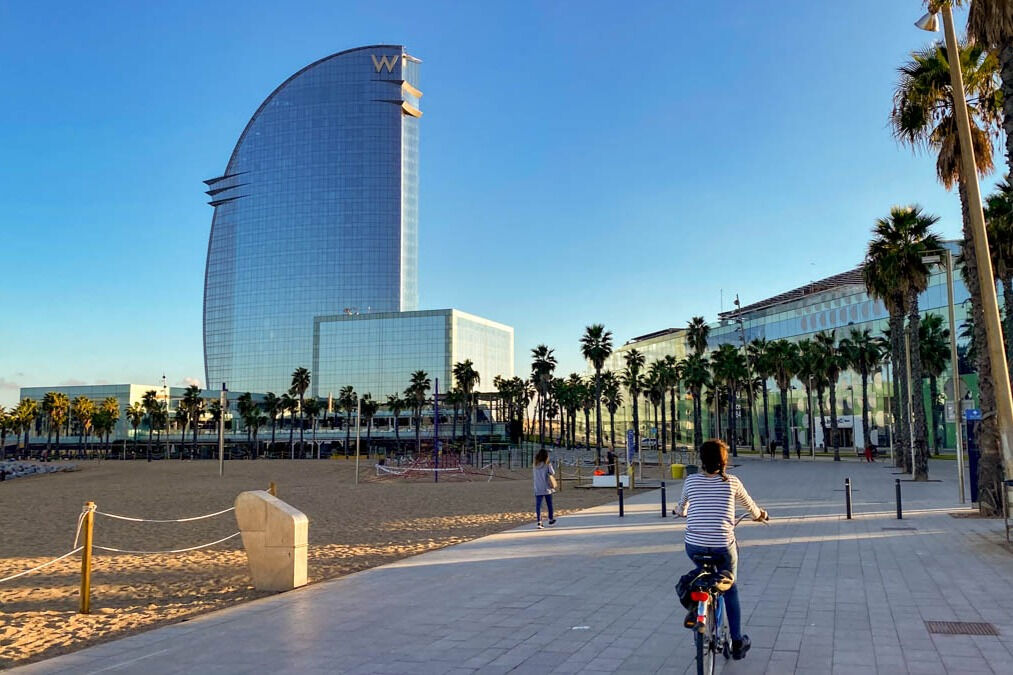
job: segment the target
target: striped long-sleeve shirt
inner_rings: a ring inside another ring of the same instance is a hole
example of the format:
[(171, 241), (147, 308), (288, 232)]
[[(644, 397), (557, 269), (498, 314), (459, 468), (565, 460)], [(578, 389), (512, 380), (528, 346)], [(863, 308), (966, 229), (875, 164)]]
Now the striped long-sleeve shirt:
[(698, 473), (687, 476), (684, 482), (682, 497), (677, 509), (678, 513), (687, 516), (685, 543), (708, 547), (731, 547), (734, 543), (735, 506), (737, 502), (755, 518), (759, 518), (762, 512), (751, 498), (738, 478), (729, 474), (727, 482), (718, 475)]

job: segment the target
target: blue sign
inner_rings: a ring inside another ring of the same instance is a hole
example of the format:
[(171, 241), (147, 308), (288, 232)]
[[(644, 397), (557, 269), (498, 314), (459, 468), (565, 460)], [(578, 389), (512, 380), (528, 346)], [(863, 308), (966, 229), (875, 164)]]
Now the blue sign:
[(626, 442), (627, 448), (627, 462), (628, 464), (633, 462), (635, 450), (635, 435), (633, 429), (628, 429), (627, 432)]
[(966, 409), (965, 412), (965, 419), (968, 421), (982, 421), (982, 414), (980, 409)]

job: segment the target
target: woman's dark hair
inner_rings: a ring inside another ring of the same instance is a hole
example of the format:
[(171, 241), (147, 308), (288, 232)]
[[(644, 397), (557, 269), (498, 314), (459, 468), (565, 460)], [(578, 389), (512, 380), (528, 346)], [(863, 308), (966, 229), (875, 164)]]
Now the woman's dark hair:
[(548, 450), (544, 449), (539, 450), (535, 457), (535, 464), (537, 465), (546, 463), (548, 459)]
[(712, 474), (717, 473), (725, 481), (729, 480), (724, 470), (727, 465), (728, 451), (728, 447), (726, 443), (719, 439), (710, 439), (702, 444), (700, 448), (700, 459), (703, 469), (708, 473)]

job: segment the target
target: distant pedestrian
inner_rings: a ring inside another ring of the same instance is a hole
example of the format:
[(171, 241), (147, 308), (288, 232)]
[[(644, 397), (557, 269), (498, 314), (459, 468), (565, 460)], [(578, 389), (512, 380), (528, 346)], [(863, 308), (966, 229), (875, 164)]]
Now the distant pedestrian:
[(542, 501), (546, 502), (548, 514), (548, 526), (555, 525), (552, 496), (556, 489), (557, 483), (553, 466), (548, 460), (548, 451), (543, 448), (536, 455), (533, 470), (533, 479), (536, 509), (536, 529), (543, 529), (541, 515)]
[(775, 457), (776, 448), (777, 446), (776, 441), (771, 440), (769, 444), (768, 451), (771, 459), (773, 460)]
[(615, 475), (616, 469), (616, 455), (610, 448), (607, 453), (607, 457), (608, 475)]
[(874, 453), (874, 447), (870, 444), (865, 445), (865, 458), (867, 462), (875, 462)]

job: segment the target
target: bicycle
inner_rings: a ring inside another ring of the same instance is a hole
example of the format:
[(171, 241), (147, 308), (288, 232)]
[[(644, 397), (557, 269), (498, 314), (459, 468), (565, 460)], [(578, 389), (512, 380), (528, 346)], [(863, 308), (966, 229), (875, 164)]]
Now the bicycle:
[[(693, 558), (700, 572), (691, 586), (690, 599), (697, 603), (696, 622), (691, 626), (687, 623), (686, 628), (693, 628), (696, 651), (697, 675), (713, 675), (715, 667), (716, 655), (720, 652), (726, 660), (731, 657), (732, 645), (727, 624), (723, 594), (736, 582), (732, 576), (717, 568), (717, 556), (705, 554)], [(743, 514), (735, 522), (733, 527), (738, 525), (749, 514)], [(760, 522), (769, 522), (769, 518)]]

